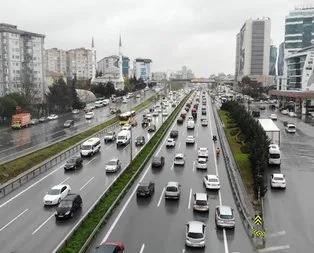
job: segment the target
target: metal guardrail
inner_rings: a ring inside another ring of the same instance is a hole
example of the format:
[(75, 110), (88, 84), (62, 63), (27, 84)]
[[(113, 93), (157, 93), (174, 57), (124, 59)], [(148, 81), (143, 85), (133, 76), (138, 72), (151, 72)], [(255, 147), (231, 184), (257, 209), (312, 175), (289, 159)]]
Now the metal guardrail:
[[(107, 211), (103, 217), (90, 235), (86, 242), (84, 244), (79, 252), (85, 252), (103, 224), (109, 217), (110, 215), (130, 188), (137, 177), (142, 171), (142, 170), (151, 157), (153, 153), (159, 145), (163, 138), (160, 138), (159, 140), (152, 149), (143, 162), (136, 173), (132, 177), (130, 180), (117, 197), (114, 202)], [(67, 244), (67, 240), (75, 233), (88, 216), (94, 209), (100, 201), (101, 199), (105, 198), (107, 194), (110, 190), (115, 184), (119, 178), (127, 169), (131, 165), (128, 163), (125, 168), (106, 189), (101, 195), (94, 203), (79, 221), (53, 251), (52, 253), (57, 253)], [(185, 97), (175, 109), (180, 108), (176, 111), (174, 110), (168, 118), (170, 118), (173, 113), (176, 113), (174, 119), (178, 115), (180, 110), (188, 99), (190, 94)], [(168, 128), (163, 132), (163, 136), (168, 132), (171, 125), (171, 123)], [(146, 145), (149, 143), (157, 132), (156, 130), (152, 137)], [(134, 157), (134, 159), (141, 154), (142, 150)]]
[[(1, 185), (0, 190), (0, 198), (2, 198), (11, 192), (17, 189), (26, 183), (31, 180), (52, 168), (54, 166), (63, 161), (72, 155), (78, 152), (82, 143), (92, 137), (97, 137), (101, 138), (108, 132), (119, 127), (119, 122), (117, 122), (101, 130), (93, 135), (88, 137), (76, 144), (63, 151), (41, 163), (37, 165), (13, 179)], [(148, 108), (151, 104), (151, 103), (137, 111), (137, 113), (141, 112)]]

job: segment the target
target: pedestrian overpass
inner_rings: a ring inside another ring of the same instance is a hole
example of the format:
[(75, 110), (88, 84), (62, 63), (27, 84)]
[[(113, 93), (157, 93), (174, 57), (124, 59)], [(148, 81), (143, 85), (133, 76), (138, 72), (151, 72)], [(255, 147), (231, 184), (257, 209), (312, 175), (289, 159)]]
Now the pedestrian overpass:
[(182, 79), (170, 78), (170, 80), (168, 81), (175, 82), (183, 82), (198, 83), (215, 83), (217, 82), (213, 79), (205, 78), (200, 78), (186, 79)]

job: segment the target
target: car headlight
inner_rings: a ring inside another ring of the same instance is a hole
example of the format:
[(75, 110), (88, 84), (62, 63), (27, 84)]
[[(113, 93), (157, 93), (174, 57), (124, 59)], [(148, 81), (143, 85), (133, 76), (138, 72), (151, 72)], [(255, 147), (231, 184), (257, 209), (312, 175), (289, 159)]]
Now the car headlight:
[(67, 215), (71, 214), (70, 213), (70, 211), (68, 211), (64, 214)]

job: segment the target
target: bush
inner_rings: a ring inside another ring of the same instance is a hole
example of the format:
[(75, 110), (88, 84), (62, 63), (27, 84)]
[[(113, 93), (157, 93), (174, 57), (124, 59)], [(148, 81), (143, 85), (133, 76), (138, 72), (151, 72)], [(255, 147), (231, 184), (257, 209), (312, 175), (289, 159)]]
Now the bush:
[(229, 124), (234, 124), (236, 122), (234, 120), (230, 119), (228, 119), (227, 122)]
[(232, 129), (230, 132), (230, 135), (233, 136), (237, 135), (239, 133), (239, 129), (237, 127), (236, 129)]
[(237, 124), (233, 123), (234, 124), (228, 124), (227, 127), (229, 129), (238, 127), (237, 126)]
[(245, 154), (249, 154), (250, 150), (249, 146), (244, 144), (244, 146), (243, 144), (240, 148), (241, 152)]

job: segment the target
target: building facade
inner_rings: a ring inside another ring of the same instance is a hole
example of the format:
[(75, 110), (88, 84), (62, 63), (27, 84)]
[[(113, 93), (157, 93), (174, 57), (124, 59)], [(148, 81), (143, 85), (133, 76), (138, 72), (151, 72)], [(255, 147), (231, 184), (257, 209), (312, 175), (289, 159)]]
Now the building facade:
[(46, 49), (44, 52), (45, 65), (45, 69), (46, 73), (49, 72), (59, 73), (65, 76), (67, 76), (67, 52), (64, 50), (56, 48), (52, 48), (50, 49)]
[(68, 77), (72, 77), (75, 75), (78, 80), (89, 79), (93, 77), (93, 54), (92, 50), (83, 48), (79, 48), (75, 49), (72, 49), (68, 51), (67, 52), (67, 73)]
[(273, 45), (271, 45), (270, 48), (270, 53), (269, 70), (269, 75), (272, 76), (276, 76), (277, 72), (276, 70), (277, 56), (277, 47)]
[(148, 81), (152, 80), (152, 74), (151, 70), (152, 60), (150, 59), (146, 59), (138, 58), (134, 60), (133, 65), (133, 70), (136, 78), (138, 79), (140, 78), (144, 80), (144, 82), (150, 82)]
[(17, 29), (17, 26), (8, 24), (1, 23), (0, 26), (0, 96), (3, 96), (8, 93), (13, 92), (21, 92), (32, 99), (34, 103), (41, 103), (44, 97), (45, 84), (44, 61), (44, 43), (45, 35), (24, 31)]
[[(103, 73), (103, 74), (112, 73), (119, 73), (119, 56), (117, 55), (113, 55), (111, 56), (105, 57), (98, 61), (97, 66), (97, 71)], [(130, 60), (128, 57), (123, 56), (122, 72), (124, 77), (129, 77), (130, 68), (129, 64)]]
[(237, 81), (241, 81), (244, 76), (248, 76), (254, 80), (258, 81), (263, 83), (268, 82), (269, 73), (270, 51), (271, 37), (270, 39), (271, 26), (271, 22), (269, 18), (265, 18), (253, 20), (251, 19), (246, 21), (239, 32), (236, 37), (236, 59), (235, 74)]
[(130, 75), (130, 58), (128, 57), (123, 56), (122, 70), (124, 78), (125, 77), (129, 77)]
[(282, 42), (279, 46), (278, 54), (277, 67), (277, 72), (278, 76), (283, 76), (284, 64), (284, 42)]
[(159, 82), (164, 81), (168, 80), (167, 79), (167, 73), (165, 72), (156, 72), (152, 73), (152, 80), (155, 81)]

